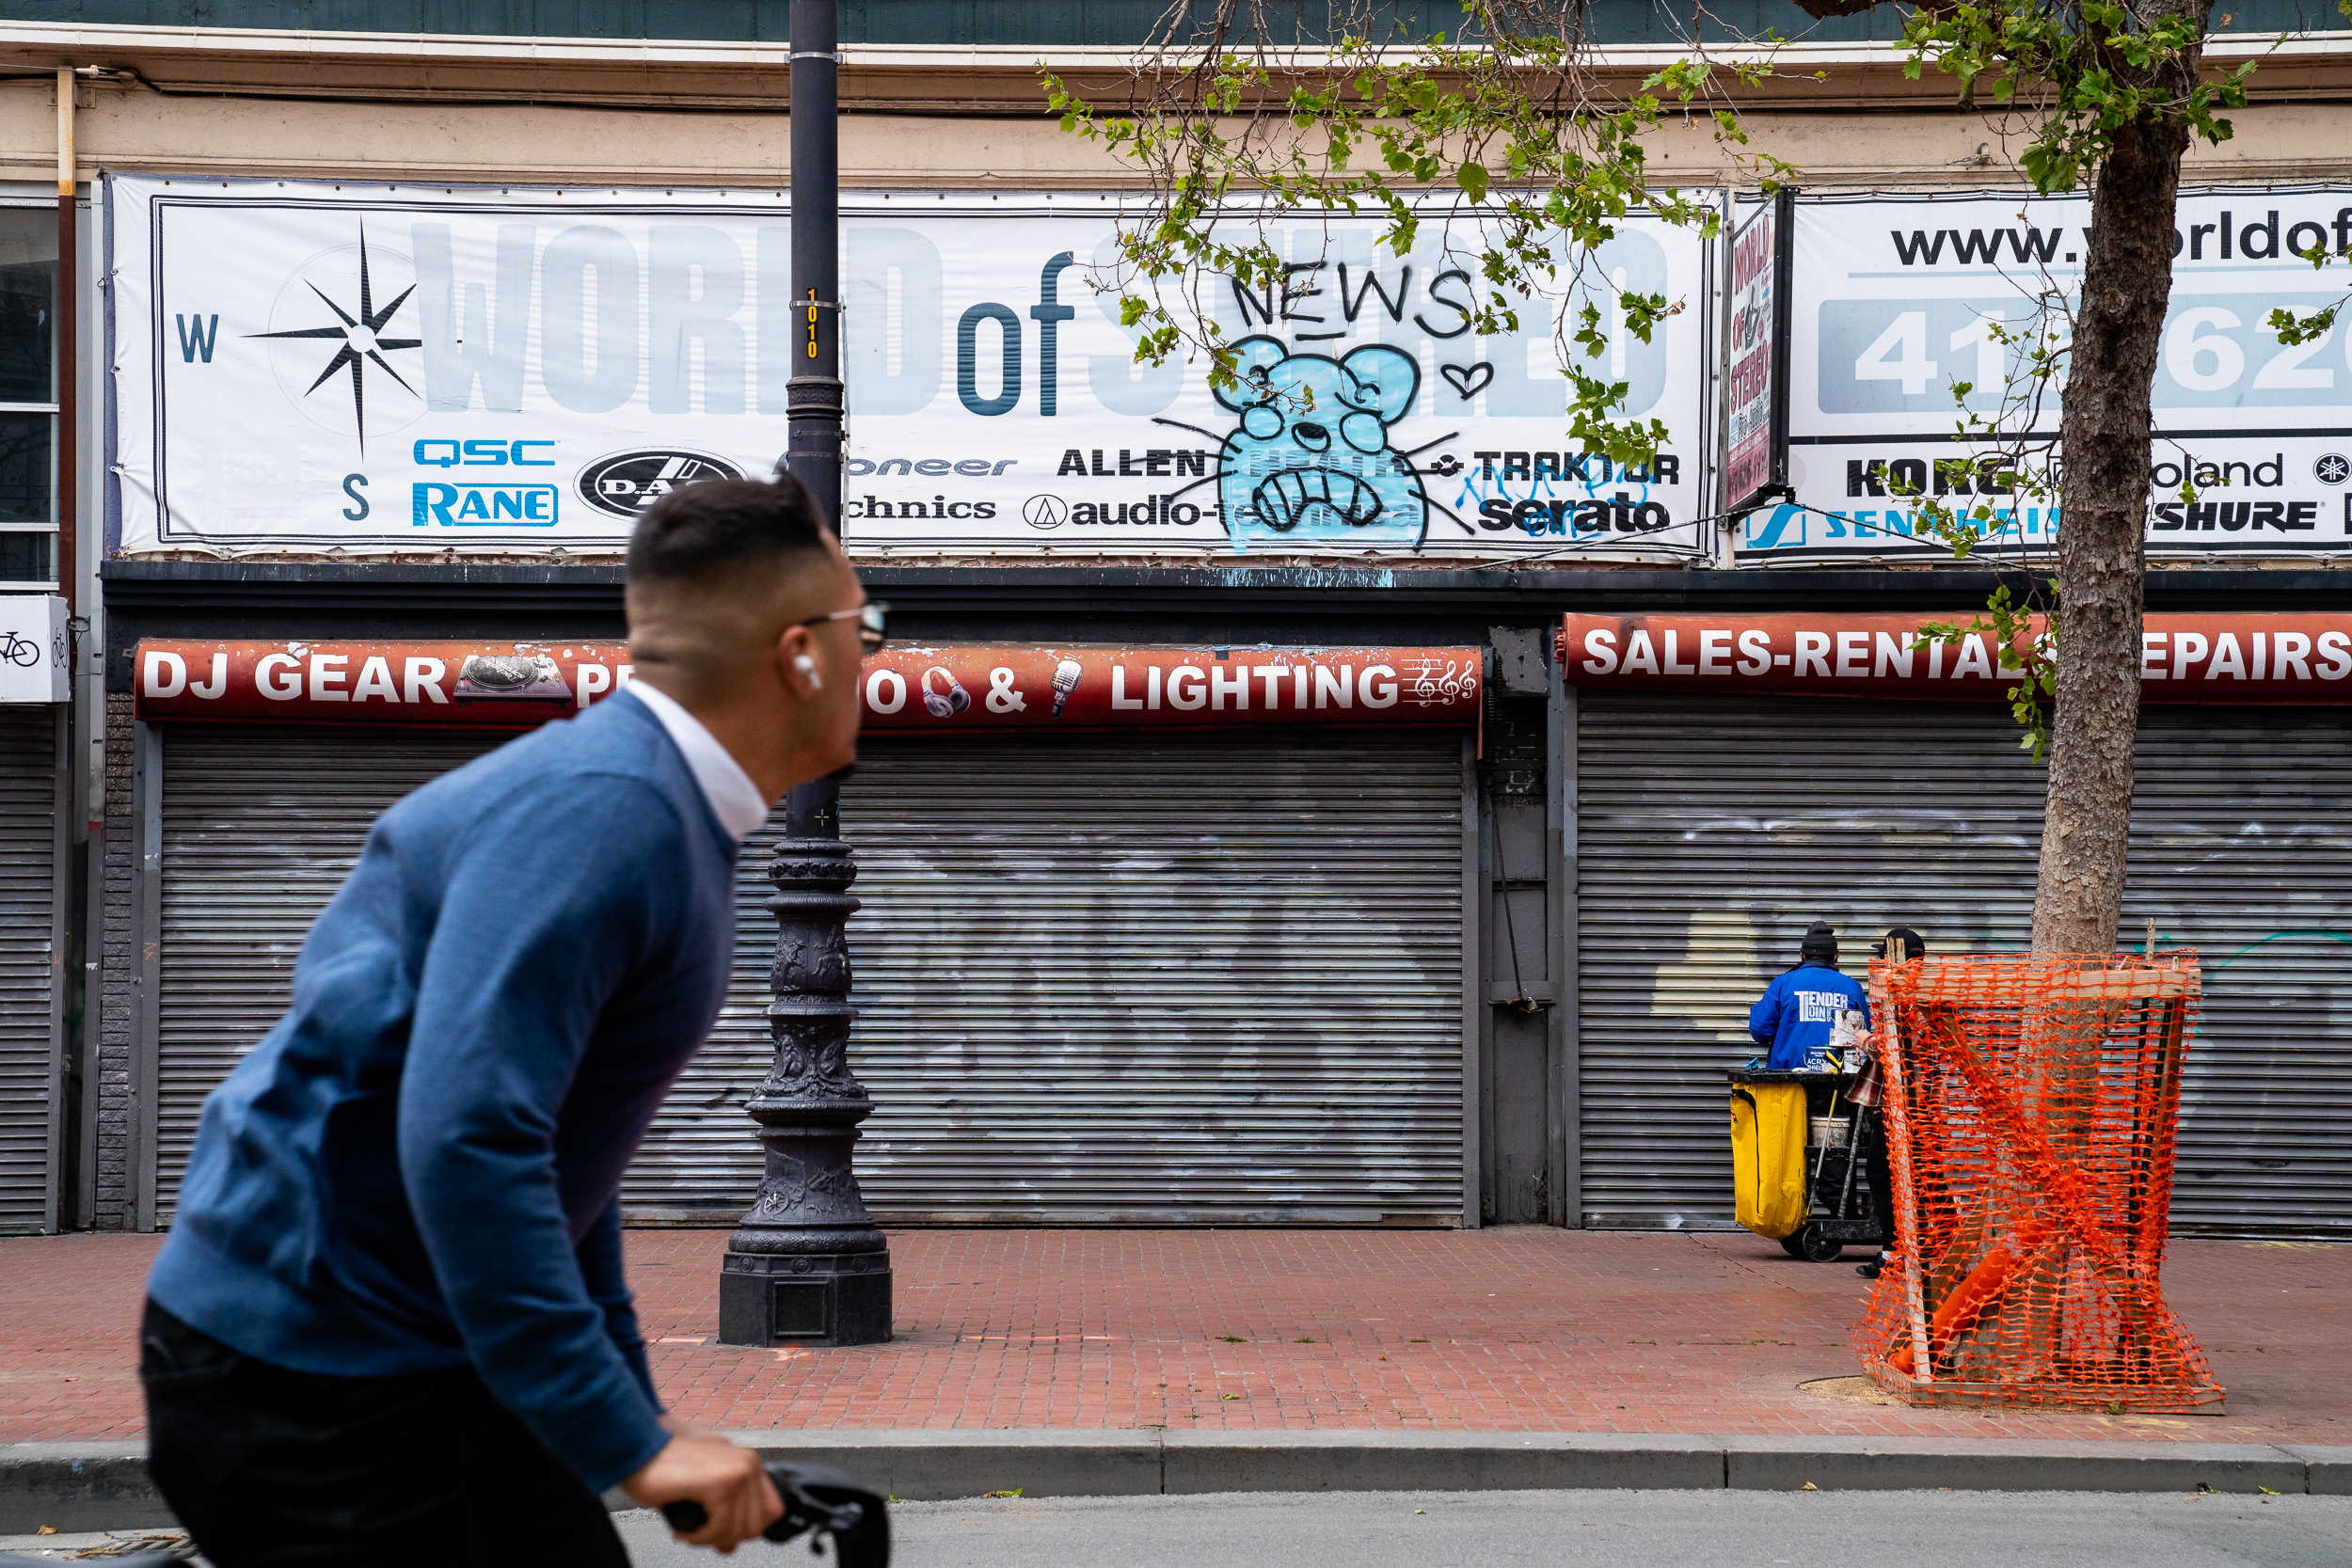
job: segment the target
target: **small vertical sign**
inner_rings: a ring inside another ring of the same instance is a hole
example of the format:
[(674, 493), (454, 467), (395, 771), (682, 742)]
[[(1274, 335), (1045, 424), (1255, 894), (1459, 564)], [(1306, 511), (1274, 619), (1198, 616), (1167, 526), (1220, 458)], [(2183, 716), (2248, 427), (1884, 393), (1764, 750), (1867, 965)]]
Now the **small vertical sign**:
[(0, 594), (0, 705), (42, 705), (71, 701), (71, 676), (67, 602), (60, 594)]
[(1784, 185), (1758, 212), (1735, 229), (1731, 241), (1728, 373), (1726, 383), (1726, 512), (1737, 515), (1792, 493), (1788, 481), (1788, 375), (1790, 332), (1790, 267), (1794, 190)]

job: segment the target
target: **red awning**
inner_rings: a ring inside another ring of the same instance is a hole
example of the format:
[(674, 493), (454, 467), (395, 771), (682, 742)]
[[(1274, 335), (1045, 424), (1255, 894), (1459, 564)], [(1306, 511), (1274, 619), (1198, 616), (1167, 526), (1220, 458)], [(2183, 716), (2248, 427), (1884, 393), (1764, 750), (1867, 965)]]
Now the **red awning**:
[[(1051, 647), (951, 644), (889, 648), (866, 659), (861, 680), (865, 729), (878, 731), (1333, 726), (1472, 726), (1479, 711), (1480, 649), (1462, 647), (1168, 647), (1084, 644)], [(620, 689), (633, 674), (626, 643), (614, 641), (212, 641), (150, 639), (135, 650), (135, 712), (144, 721), (318, 722), (522, 729), (579, 710)]]

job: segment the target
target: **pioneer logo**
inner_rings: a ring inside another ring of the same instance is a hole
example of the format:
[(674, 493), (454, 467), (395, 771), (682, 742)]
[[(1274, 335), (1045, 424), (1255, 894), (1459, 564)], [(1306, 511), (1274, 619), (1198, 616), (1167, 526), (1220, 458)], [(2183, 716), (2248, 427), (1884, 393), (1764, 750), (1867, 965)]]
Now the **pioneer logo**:
[(709, 479), (739, 480), (745, 476), (738, 467), (723, 459), (698, 452), (655, 450), (644, 450), (613, 454), (588, 466), (580, 475), (579, 491), (587, 503), (606, 514), (630, 519), (682, 484)]

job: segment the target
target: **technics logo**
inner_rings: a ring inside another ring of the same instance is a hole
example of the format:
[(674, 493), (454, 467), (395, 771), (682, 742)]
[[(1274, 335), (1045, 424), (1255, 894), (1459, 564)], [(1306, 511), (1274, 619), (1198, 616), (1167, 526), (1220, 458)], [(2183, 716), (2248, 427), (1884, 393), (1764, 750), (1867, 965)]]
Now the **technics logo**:
[(605, 514), (633, 520), (646, 508), (680, 485), (701, 480), (739, 480), (746, 477), (739, 468), (724, 460), (703, 453), (645, 449), (611, 455), (588, 466), (580, 475), (579, 489), (583, 499)]

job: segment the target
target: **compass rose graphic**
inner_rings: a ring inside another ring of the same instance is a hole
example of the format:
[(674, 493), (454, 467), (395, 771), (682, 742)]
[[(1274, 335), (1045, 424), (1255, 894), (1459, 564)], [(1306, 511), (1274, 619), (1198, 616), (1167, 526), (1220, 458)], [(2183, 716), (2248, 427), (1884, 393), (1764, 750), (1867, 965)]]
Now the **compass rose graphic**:
[(384, 356), (384, 352), (421, 348), (421, 339), (383, 337), (393, 318), (415, 292), (414, 283), (379, 309), (375, 305), (365, 231), (360, 226), (358, 315), (344, 309), (312, 282), (304, 283), (338, 319), (340, 325), (246, 335), (256, 339), (332, 341), (337, 345), (335, 353), (303, 394), (308, 396), (345, 369), (349, 371), (356, 433), (364, 455), (366, 405), (365, 369), (371, 362), (413, 397), (417, 393)]

